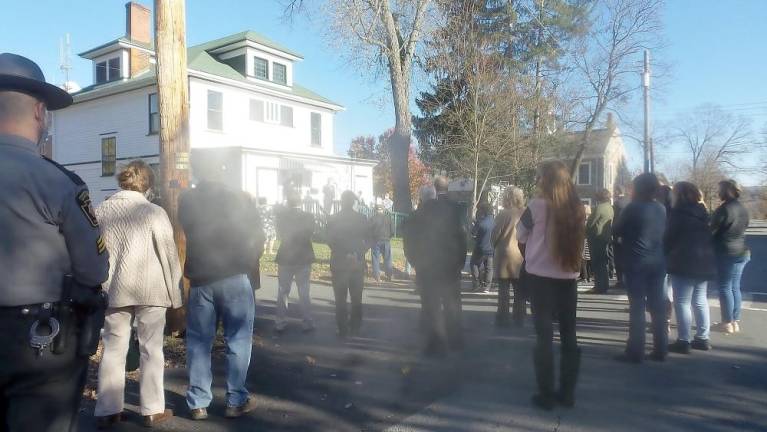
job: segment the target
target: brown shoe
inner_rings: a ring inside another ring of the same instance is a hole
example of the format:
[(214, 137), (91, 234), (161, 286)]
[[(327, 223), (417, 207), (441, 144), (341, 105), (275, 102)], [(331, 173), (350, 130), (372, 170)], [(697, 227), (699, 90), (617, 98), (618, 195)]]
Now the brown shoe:
[(122, 413), (118, 413), (112, 415), (104, 416), (100, 416), (96, 417), (96, 423), (99, 430), (109, 429), (123, 420)]
[(190, 410), (190, 415), (191, 419), (197, 421), (202, 420), (206, 420), (208, 417), (207, 409), (205, 408), (196, 408), (198, 409), (194, 409)]
[(225, 418), (237, 418), (242, 416), (256, 408), (256, 401), (255, 396), (251, 394), (248, 398), (245, 403), (239, 406), (233, 407), (227, 407), (225, 411)]
[(143, 416), (143, 426), (150, 428), (167, 420), (173, 417), (173, 411), (167, 408), (164, 412), (150, 415)]

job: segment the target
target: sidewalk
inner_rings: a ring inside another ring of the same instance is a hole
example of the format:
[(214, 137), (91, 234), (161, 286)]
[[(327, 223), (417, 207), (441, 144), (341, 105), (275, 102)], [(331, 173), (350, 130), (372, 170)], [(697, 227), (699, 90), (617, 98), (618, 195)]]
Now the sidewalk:
[[(767, 397), (767, 357), (766, 312), (744, 311), (744, 332), (736, 336), (712, 335), (713, 352), (695, 352), (688, 357), (673, 354), (667, 362), (630, 365), (614, 362), (611, 358), (622, 350), (627, 331), (627, 302), (619, 295), (581, 295), (579, 301), (579, 340), (584, 352), (577, 407), (571, 410), (559, 409), (547, 414), (533, 409), (528, 401), (535, 388), (531, 356), (534, 336), (530, 325), (522, 330), (496, 330), (493, 326), (495, 295), (464, 293), (464, 323), (467, 351), (442, 361), (426, 360), (419, 355), (421, 346), (418, 329), (419, 310), (418, 299), (407, 282), (365, 288), (365, 323), (362, 336), (342, 343), (334, 334), (332, 290), (323, 284), (312, 287), (318, 331), (310, 335), (300, 334), (298, 322), (281, 338), (271, 334), (276, 280), (265, 279), (264, 288), (258, 292), (258, 323), (249, 383), (262, 405), (245, 419), (223, 420), (222, 363), (216, 361), (215, 398), (208, 422), (188, 421), (183, 397), (187, 378), (181, 368), (166, 371), (167, 401), (180, 416), (156, 429), (179, 431), (477, 431), (748, 431), (767, 430), (764, 408)], [(137, 386), (130, 384), (127, 410), (137, 412)], [(90, 405), (82, 419), (81, 431), (94, 431)], [(137, 414), (130, 414), (129, 423), (120, 426), (116, 431), (138, 431)]]

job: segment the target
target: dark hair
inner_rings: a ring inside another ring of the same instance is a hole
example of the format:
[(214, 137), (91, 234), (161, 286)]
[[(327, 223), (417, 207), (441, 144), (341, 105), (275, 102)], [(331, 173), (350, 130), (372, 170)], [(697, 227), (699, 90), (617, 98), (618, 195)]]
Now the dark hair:
[(732, 179), (728, 179), (719, 182), (719, 195), (722, 200), (727, 201), (734, 200), (740, 198), (741, 193), (741, 189), (737, 182)]
[(634, 190), (634, 199), (640, 201), (652, 201), (657, 197), (660, 184), (656, 175), (652, 173), (642, 173), (633, 180)]
[(624, 194), (624, 191), (622, 186), (620, 185), (615, 185), (614, 188), (614, 195), (618, 196)]
[(702, 198), (702, 193), (696, 185), (690, 182), (684, 181), (680, 181), (675, 184), (673, 189), (674, 201), (674, 207), (676, 207), (699, 203)]
[(595, 194), (595, 198), (598, 203), (602, 203), (607, 202), (611, 199), (611, 194), (609, 190), (604, 188), (598, 190)]
[(358, 197), (352, 190), (346, 190), (341, 194), (340, 199), (341, 203), (341, 207), (345, 209), (352, 208), (354, 204), (358, 201)]
[(142, 160), (134, 160), (127, 164), (116, 176), (118, 183), (121, 189), (144, 193), (154, 186), (154, 173), (152, 169), (147, 163)]
[(549, 244), (552, 255), (565, 270), (576, 271), (580, 268), (585, 234), (585, 210), (579, 198), (567, 167), (560, 161), (545, 162), (541, 167), (538, 183), (542, 197), (547, 201), (548, 219), (546, 223), (547, 234), (551, 240)]

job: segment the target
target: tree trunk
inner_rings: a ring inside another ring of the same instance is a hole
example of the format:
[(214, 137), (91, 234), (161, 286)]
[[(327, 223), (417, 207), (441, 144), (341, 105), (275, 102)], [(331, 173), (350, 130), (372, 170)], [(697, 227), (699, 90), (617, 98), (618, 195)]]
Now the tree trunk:
[(593, 122), (590, 122), (586, 127), (583, 134), (583, 138), (579, 146), (570, 168), (571, 178), (575, 183), (577, 178), (578, 169), (582, 161), (585, 150), (588, 145), (590, 141), (593, 127)]
[(405, 75), (390, 62), (389, 66), (395, 112), (395, 126), (394, 133), (389, 139), (392, 182), (394, 192), (393, 207), (394, 211), (408, 213), (412, 210), (412, 198), (410, 192), (410, 186), (408, 159), (411, 139), (411, 122), (409, 106), (409, 77)]
[[(159, 188), (164, 208), (171, 222), (182, 266), (185, 260), (185, 238), (178, 220), (178, 201), (181, 191), (188, 187), (189, 175), (189, 119), (187, 57), (185, 38), (185, 7), (184, 0), (155, 0), (155, 41), (157, 65), (156, 64), (160, 126), (159, 138), (160, 144), (160, 183)], [(183, 330), (185, 321), (183, 309), (169, 315), (169, 330)], [(188, 281), (184, 279), (184, 295), (188, 299)]]

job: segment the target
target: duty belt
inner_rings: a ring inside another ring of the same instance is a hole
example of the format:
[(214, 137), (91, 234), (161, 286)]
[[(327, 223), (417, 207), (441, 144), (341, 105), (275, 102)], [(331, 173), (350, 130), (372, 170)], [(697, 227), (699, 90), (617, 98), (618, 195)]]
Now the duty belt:
[[(46, 302), (46, 303), (3, 308), (1, 309), (15, 311), (23, 317), (32, 317), (36, 318), (32, 323), (29, 330), (29, 343), (32, 348), (37, 350), (38, 357), (42, 356), (44, 352), (48, 347), (53, 345), (55, 339), (59, 334), (61, 330), (61, 324), (55, 315), (62, 313), (61, 303), (55, 302)], [(41, 332), (43, 326), (50, 330), (46, 334)]]

